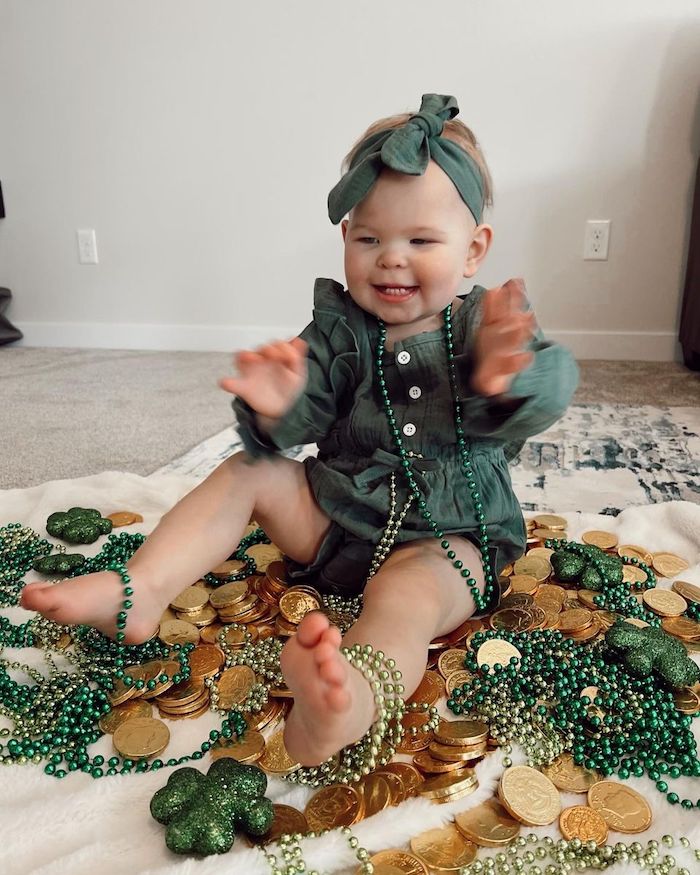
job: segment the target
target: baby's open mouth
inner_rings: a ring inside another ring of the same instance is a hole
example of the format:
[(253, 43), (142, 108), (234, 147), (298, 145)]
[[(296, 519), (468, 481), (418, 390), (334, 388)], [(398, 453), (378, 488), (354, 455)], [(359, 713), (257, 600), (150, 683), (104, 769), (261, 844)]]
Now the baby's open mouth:
[(403, 286), (405, 287), (396, 286), (374, 285), (374, 288), (381, 294), (392, 298), (401, 299), (409, 297), (417, 291), (419, 287), (417, 286)]

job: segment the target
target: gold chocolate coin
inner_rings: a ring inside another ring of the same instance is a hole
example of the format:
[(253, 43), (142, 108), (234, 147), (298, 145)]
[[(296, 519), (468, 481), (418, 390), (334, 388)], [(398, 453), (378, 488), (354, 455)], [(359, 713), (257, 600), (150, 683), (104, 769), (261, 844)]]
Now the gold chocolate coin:
[(127, 686), (122, 679), (116, 679), (112, 690), (108, 694), (108, 699), (113, 708), (126, 702), (134, 698), (140, 693), (134, 684)]
[(423, 782), (423, 777), (417, 769), (408, 763), (400, 762), (391, 762), (377, 770), (382, 773), (392, 773), (400, 778), (402, 783), (402, 787), (405, 797), (411, 797), (417, 795), (417, 789)]
[(246, 554), (252, 558), (255, 562), (259, 573), (267, 571), (272, 563), (278, 563), (283, 566), (281, 560), (283, 555), (279, 548), (272, 544), (258, 544), (250, 547), (246, 550)]
[(501, 800), (514, 817), (529, 826), (542, 826), (552, 823), (561, 812), (561, 802), (559, 793), (556, 787), (548, 777), (535, 769), (527, 766), (513, 766), (505, 770), (501, 779), (499, 791)]
[(217, 682), (219, 697), (219, 707), (229, 711), (233, 706), (242, 704), (250, 693), (256, 681), (255, 672), (248, 666), (238, 664), (223, 671)]
[(228, 757), (242, 763), (250, 763), (259, 760), (265, 748), (265, 740), (262, 734), (255, 730), (248, 729), (241, 740), (226, 739), (224, 743), (212, 748), (210, 752), (213, 760), (223, 757)]
[(489, 729), (487, 724), (477, 720), (469, 719), (448, 720), (442, 719), (434, 732), (437, 741), (446, 745), (478, 745), (488, 739)]
[(455, 823), (459, 831), (469, 840), (482, 847), (498, 847), (507, 845), (519, 834), (521, 826), (496, 799), (490, 799), (485, 802), (455, 815)]
[(127, 720), (117, 727), (112, 737), (114, 746), (118, 753), (125, 758), (134, 759), (146, 759), (159, 755), (166, 747), (170, 738), (170, 733), (165, 723), (158, 719), (150, 717), (135, 717)]
[(491, 628), (497, 631), (503, 630), (513, 632), (521, 632), (530, 630), (533, 625), (533, 616), (529, 609), (510, 607), (495, 611), (490, 618), (490, 624)]
[(599, 812), (586, 805), (568, 807), (562, 811), (559, 818), (559, 824), (562, 835), (568, 841), (577, 838), (584, 842), (593, 841), (599, 846), (607, 842), (608, 832), (608, 827), (604, 818)]
[(210, 571), (212, 575), (220, 579), (225, 579), (230, 576), (238, 573), (244, 570), (245, 566), (244, 562), (240, 560), (230, 560), (225, 561), (215, 568)]
[(209, 595), (206, 589), (200, 586), (189, 586), (170, 602), (170, 606), (174, 611), (187, 613), (200, 611), (209, 601)]
[(583, 533), (581, 540), (586, 544), (595, 546), (602, 550), (610, 550), (618, 546), (618, 540), (617, 536), (609, 532), (597, 530), (593, 530)]
[(473, 680), (474, 676), (472, 673), (466, 670), (454, 672), (448, 676), (445, 682), (445, 689), (447, 697), (450, 698), (456, 688), (468, 684)]
[(700, 625), (695, 621), (685, 617), (663, 617), (661, 624), (663, 630), (672, 635), (685, 641), (697, 641), (700, 637)]
[(258, 761), (258, 765), (265, 771), (272, 774), (281, 775), (288, 774), (298, 768), (300, 764), (294, 761), (288, 753), (284, 744), (282, 729), (273, 735), (268, 741), (264, 752)]
[[(700, 696), (696, 690), (687, 687), (674, 692), (674, 700), (677, 710), (685, 714), (697, 714), (700, 710)], [(125, 707), (131, 703), (126, 703)]]
[(691, 583), (685, 581), (675, 580), (672, 585), (672, 590), (676, 592), (688, 601), (696, 604), (700, 603), (700, 587)]
[(605, 780), (595, 784), (588, 790), (588, 804), (602, 815), (609, 828), (617, 832), (630, 833), (636, 833), (644, 831), (651, 825), (652, 817), (651, 809), (645, 799), (632, 788), (618, 782)]
[(535, 526), (556, 530), (563, 530), (567, 528), (567, 523), (566, 519), (560, 516), (551, 514), (538, 514), (534, 519)]
[(319, 610), (320, 604), (315, 597), (303, 591), (289, 589), (281, 598), (279, 602), (279, 608), (282, 615), (288, 622), (298, 625), (306, 614), (315, 610)]
[(189, 654), (189, 661), (191, 673), (190, 676), (192, 680), (214, 677), (220, 670), (224, 662), (224, 656), (221, 650), (215, 645), (202, 644), (195, 647)]
[(523, 593), (533, 595), (536, 591), (539, 585), (538, 579), (529, 574), (515, 574), (510, 577), (510, 585), (513, 593)]
[(386, 777), (377, 772), (371, 772), (364, 776), (356, 787), (362, 793), (363, 811), (363, 818), (367, 818), (383, 810), (392, 804), (392, 795), (389, 781)]
[(310, 830), (317, 831), (352, 825), (358, 821), (362, 815), (362, 799), (357, 789), (346, 784), (336, 784), (320, 788), (307, 804), (304, 813)]
[(216, 588), (209, 596), (209, 603), (216, 609), (231, 607), (245, 598), (249, 592), (249, 585), (247, 580), (228, 583)]
[(562, 632), (580, 632), (592, 624), (592, 614), (590, 610), (583, 608), (567, 610), (559, 614), (558, 627)]
[(419, 795), (435, 799), (452, 795), (460, 791), (469, 789), (476, 790), (478, 782), (473, 770), (469, 768), (463, 768), (435, 776), (426, 780), (418, 789)]
[(620, 545), (617, 549), (618, 556), (621, 558), (635, 558), (650, 566), (653, 560), (652, 554), (644, 548), (637, 545)]
[(388, 849), (373, 855), (369, 859), (373, 866), (373, 875), (429, 875), (429, 870), (421, 860), (412, 854), (396, 849)]
[(678, 617), (686, 611), (688, 606), (686, 600), (676, 592), (670, 590), (658, 588), (653, 588), (644, 592), (643, 597), (644, 603), (653, 611), (658, 615), (664, 617)]
[(639, 583), (644, 583), (647, 579), (647, 575), (640, 567), (632, 565), (625, 565), (623, 568), (623, 582), (630, 584)]
[(450, 824), (445, 827), (428, 830), (410, 839), (411, 850), (433, 871), (440, 872), (458, 872), (461, 867), (469, 865), (476, 857), (477, 849), (476, 845), (463, 837), (454, 824)]
[(303, 812), (291, 806), (273, 803), (274, 817), (272, 824), (268, 832), (261, 836), (249, 836), (252, 843), (262, 846), (278, 841), (282, 835), (298, 833), (303, 835), (310, 830)]
[(441, 675), (446, 679), (454, 672), (464, 669), (466, 654), (466, 650), (462, 649), (451, 648), (440, 654), (438, 661), (438, 669)]
[(200, 633), (196, 626), (188, 622), (177, 619), (165, 622), (160, 624), (158, 636), (163, 642), (170, 645), (190, 643), (197, 644), (200, 639)]
[(113, 528), (117, 528), (127, 526), (139, 522), (143, 522), (143, 517), (137, 513), (125, 511), (111, 513), (105, 517), (112, 522)]
[(543, 583), (552, 573), (552, 567), (549, 561), (541, 556), (533, 556), (529, 554), (517, 560), (514, 564), (514, 573), (518, 575), (528, 575), (534, 577), (539, 583)]
[(515, 646), (504, 640), (499, 638), (495, 638), (484, 642), (478, 649), (476, 659), (480, 668), (487, 664), (493, 672), (493, 666), (498, 663), (503, 666), (509, 665), (511, 658), (521, 659), (521, 653)]
[(666, 552), (655, 552), (653, 556), (652, 566), (659, 575), (665, 578), (673, 578), (689, 568), (688, 563), (680, 557), (674, 554)]
[(415, 754), (413, 758), (413, 762), (423, 773), (430, 774), (441, 774), (457, 770), (463, 768), (463, 763), (459, 760), (454, 760), (450, 761), (438, 759), (432, 756), (429, 750), (422, 750)]
[(578, 765), (574, 762), (573, 755), (569, 753), (563, 753), (550, 764), (541, 766), (540, 769), (552, 782), (561, 791), (577, 793), (586, 793), (593, 784), (603, 780), (602, 774)]
[(437, 672), (427, 669), (419, 685), (410, 697), (406, 700), (407, 704), (422, 702), (432, 706), (443, 696), (444, 684), (442, 677)]
[(127, 720), (133, 717), (152, 717), (152, 708), (150, 704), (141, 699), (126, 701), (126, 702), (113, 708), (108, 714), (104, 715), (99, 719), (98, 724), (101, 731), (106, 734), (112, 734), (123, 723)]

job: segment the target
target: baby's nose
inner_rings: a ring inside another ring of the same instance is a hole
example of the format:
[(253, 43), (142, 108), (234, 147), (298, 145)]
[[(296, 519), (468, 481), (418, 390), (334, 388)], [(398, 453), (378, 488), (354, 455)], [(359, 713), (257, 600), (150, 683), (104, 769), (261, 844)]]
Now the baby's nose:
[(381, 249), (378, 256), (378, 262), (379, 266), (389, 269), (406, 265), (406, 254), (402, 247), (394, 246), (388, 246)]

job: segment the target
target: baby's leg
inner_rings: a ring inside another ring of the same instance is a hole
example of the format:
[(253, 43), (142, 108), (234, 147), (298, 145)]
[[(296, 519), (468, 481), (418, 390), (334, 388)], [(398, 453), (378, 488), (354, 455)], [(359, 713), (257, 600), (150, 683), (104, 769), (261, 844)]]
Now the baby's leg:
[[(237, 453), (221, 464), (211, 475), (170, 510), (127, 564), (133, 587), (132, 607), (128, 612), (125, 641), (136, 644), (151, 637), (156, 630), (163, 611), (176, 595), (229, 557), (238, 544), (251, 516), (256, 519), (279, 548), (301, 563), (312, 562), (331, 523), (317, 503), (309, 487), (303, 464), (283, 457), (251, 461), (246, 453)], [(27, 585), (23, 592), (21, 604), (63, 624), (90, 624), (112, 637), (115, 633), (115, 619), (123, 598), (123, 586), (115, 572), (99, 572), (52, 585), (41, 583)]]
[[(403, 545), (395, 549), (365, 588), (363, 613), (342, 640), (342, 645), (367, 644), (395, 659), (405, 687), (404, 698), (408, 698), (417, 687), (424, 674), (430, 640), (454, 629), (475, 612), (475, 606), (464, 579), (452, 566), (436, 539), (430, 538)], [(373, 696), (366, 680), (339, 652), (341, 637), (337, 628), (330, 627), (325, 615), (315, 612), (304, 618), (295, 637), (289, 640), (282, 653), (282, 670), (288, 685), (295, 695), (294, 705), (286, 723), (285, 744), (291, 756), (303, 765), (315, 765), (361, 737), (375, 719)], [(484, 578), (479, 551), (467, 539), (449, 535), (450, 544), (483, 591)]]

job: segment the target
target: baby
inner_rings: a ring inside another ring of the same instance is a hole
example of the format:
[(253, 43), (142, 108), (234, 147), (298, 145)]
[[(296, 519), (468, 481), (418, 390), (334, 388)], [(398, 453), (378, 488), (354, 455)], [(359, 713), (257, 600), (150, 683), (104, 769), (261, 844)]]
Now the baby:
[[(236, 354), (237, 376), (221, 380), (220, 386), (232, 393), (244, 450), (230, 457), (167, 514), (128, 564), (134, 590), (125, 641), (137, 643), (152, 637), (164, 609), (177, 594), (232, 554), (252, 517), (287, 557), (290, 578), (308, 580), (323, 592), (363, 597), (361, 616), (342, 639), (342, 645), (370, 645), (396, 660), (408, 698), (423, 676), (430, 641), (498, 603), (498, 572), (525, 551), (526, 531), (507, 466), (527, 437), (548, 428), (563, 413), (575, 388), (579, 371), (568, 351), (544, 339), (517, 279), (487, 291), (478, 285), (467, 295), (457, 293), (462, 279), (474, 277), (488, 253), (494, 231), (481, 217), (491, 200), (490, 175), (473, 133), (454, 117), (459, 110), (453, 97), (427, 94), (418, 113), (385, 118), (371, 126), (346, 158), (347, 171), (328, 197), (331, 222), (341, 222), (347, 288), (327, 278), (315, 281), (313, 321), (298, 337)], [(301, 764), (314, 765), (362, 737), (376, 717), (372, 688), (341, 652), (341, 633), (318, 611), (307, 615), (281, 652), (282, 671), (295, 700), (284, 731), (289, 754)], [(21, 604), (63, 623), (88, 623), (113, 636), (123, 588), (118, 573), (102, 572), (51, 585), (39, 582), (25, 587)], [(278, 454), (282, 448), (317, 441), (319, 454), (300, 463)]]

